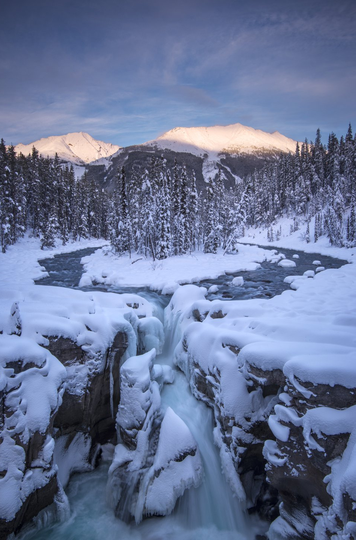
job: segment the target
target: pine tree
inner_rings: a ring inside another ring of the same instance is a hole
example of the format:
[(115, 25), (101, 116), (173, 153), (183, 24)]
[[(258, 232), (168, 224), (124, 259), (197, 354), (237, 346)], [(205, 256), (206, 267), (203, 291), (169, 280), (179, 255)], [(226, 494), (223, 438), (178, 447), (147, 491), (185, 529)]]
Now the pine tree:
[(156, 255), (156, 234), (155, 225), (156, 205), (148, 173), (146, 170), (142, 185), (142, 199), (141, 216), (140, 220), (142, 225), (141, 241), (140, 250), (146, 257), (151, 256), (155, 261)]
[(307, 224), (305, 238), (306, 242), (309, 243), (310, 243), (310, 226), (309, 221), (308, 219)]
[(197, 190), (196, 183), (196, 179), (194, 170), (192, 174), (191, 184), (188, 195), (188, 207), (189, 211), (187, 215), (187, 229), (188, 233), (187, 244), (187, 248), (189, 251), (193, 251), (197, 249), (199, 244), (199, 196)]
[(331, 245), (334, 245), (338, 247), (342, 247), (343, 245), (342, 232), (341, 225), (333, 208), (330, 205), (326, 210), (324, 216), (324, 227), (327, 235), (330, 241)]
[(206, 197), (204, 211), (205, 215), (204, 240), (204, 253), (216, 253), (219, 246), (219, 220), (218, 211), (217, 207), (215, 203), (215, 182), (209, 177), (206, 189)]
[(157, 229), (157, 242), (156, 255), (157, 259), (166, 259), (171, 253), (171, 242), (170, 219), (170, 202), (168, 185), (167, 181), (167, 177), (162, 171), (161, 176), (160, 187), (157, 198), (158, 204), (158, 221), (156, 225)]

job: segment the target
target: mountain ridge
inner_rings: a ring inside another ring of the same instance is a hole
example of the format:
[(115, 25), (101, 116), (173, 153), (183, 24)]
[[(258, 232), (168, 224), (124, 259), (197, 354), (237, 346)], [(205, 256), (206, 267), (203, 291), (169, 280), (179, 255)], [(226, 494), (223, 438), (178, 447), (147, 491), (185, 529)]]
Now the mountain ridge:
[(155, 146), (180, 152), (185, 152), (192, 153), (196, 155), (210, 154), (214, 156), (221, 153), (232, 154), (255, 154), (273, 152), (294, 152), (296, 147), (297, 141), (287, 137), (277, 131), (270, 133), (237, 123), (225, 126), (197, 127), (185, 128), (187, 127), (176, 127), (153, 140), (143, 144), (143, 146)]
[[(270, 133), (237, 123), (224, 126), (176, 127), (153, 140), (148, 141), (142, 144), (134, 145), (135, 149), (152, 147), (164, 150), (170, 150), (181, 153), (188, 153), (198, 156), (208, 155), (210, 159), (216, 159), (219, 154), (242, 155), (246, 154), (255, 155), (284, 152), (295, 152), (297, 141), (287, 137), (277, 131)], [(15, 151), (27, 155), (31, 153), (34, 146), (43, 157), (54, 157), (57, 152), (60, 159), (78, 165), (109, 165), (109, 161), (120, 151), (127, 148), (97, 140), (87, 133), (83, 132), (73, 132), (65, 135), (53, 136), (42, 138), (27, 145), (19, 144), (15, 146)]]
[(110, 158), (114, 154), (121, 148), (120, 146), (97, 140), (87, 133), (83, 132), (73, 132), (65, 135), (53, 136), (42, 138), (34, 142), (27, 145), (19, 144), (15, 146), (15, 151), (27, 155), (31, 153), (34, 146), (43, 157), (47, 157), (54, 158), (56, 153), (61, 160), (70, 162), (77, 165), (85, 165), (98, 160)]

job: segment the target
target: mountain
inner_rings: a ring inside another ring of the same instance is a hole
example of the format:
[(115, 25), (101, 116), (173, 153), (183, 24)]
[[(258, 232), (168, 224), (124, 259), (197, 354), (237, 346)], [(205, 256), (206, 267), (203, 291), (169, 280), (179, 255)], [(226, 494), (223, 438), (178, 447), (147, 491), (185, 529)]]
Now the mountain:
[(150, 169), (153, 158), (163, 157), (169, 170), (173, 169), (175, 161), (181, 166), (185, 165), (189, 176), (194, 172), (199, 190), (204, 190), (209, 178), (214, 178), (220, 171), (225, 185), (228, 188), (236, 184), (241, 179), (255, 170), (263, 167), (267, 161), (273, 159), (282, 152), (291, 153), (295, 152), (297, 142), (284, 136), (277, 132), (269, 133), (239, 124), (225, 126), (201, 127), (188, 128), (178, 127), (167, 132), (158, 138), (139, 145), (122, 148), (110, 158), (110, 163), (100, 167), (98, 162), (87, 167), (88, 175), (95, 178), (101, 185), (110, 191), (115, 188), (117, 181), (117, 174), (124, 165), (127, 179), (143, 175), (145, 171)]
[(200, 127), (176, 127), (155, 139), (139, 145), (121, 148), (116, 145), (95, 140), (87, 133), (71, 133), (66, 135), (44, 138), (27, 145), (20, 144), (15, 147), (16, 151), (28, 155), (35, 146), (41, 155), (52, 157), (57, 153), (61, 160), (75, 165), (75, 174), (79, 179), (85, 171), (103, 187), (110, 191), (114, 189), (117, 181), (117, 173), (124, 165), (128, 181), (132, 177), (143, 176), (145, 170), (149, 170), (153, 158), (163, 156), (169, 170), (173, 168), (175, 161), (181, 166), (185, 165), (190, 176), (194, 171), (197, 181), (198, 189), (204, 190), (209, 177), (214, 178), (220, 170), (226, 187), (231, 187), (243, 177), (264, 165), (267, 161), (276, 157), (282, 152), (295, 152), (297, 142), (277, 132), (267, 133), (238, 123), (226, 126)]
[(290, 152), (294, 152), (296, 147), (296, 141), (286, 137), (278, 132), (269, 133), (249, 127), (237, 123), (232, 125), (224, 126), (202, 127), (191, 127), (193, 128), (179, 127), (175, 128), (165, 133), (156, 139), (145, 143), (146, 146), (153, 146), (164, 149), (168, 149), (178, 152), (185, 152), (200, 155), (208, 154), (215, 158), (217, 154), (250, 154), (259, 155), (269, 153)]
[(59, 136), (52, 136), (47, 138), (43, 138), (28, 145), (18, 144), (15, 148), (16, 152), (26, 155), (31, 153), (34, 146), (42, 156), (53, 158), (57, 152), (61, 160), (78, 165), (84, 165), (105, 158), (109, 158), (121, 148), (119, 146), (96, 140), (87, 133), (80, 132)]

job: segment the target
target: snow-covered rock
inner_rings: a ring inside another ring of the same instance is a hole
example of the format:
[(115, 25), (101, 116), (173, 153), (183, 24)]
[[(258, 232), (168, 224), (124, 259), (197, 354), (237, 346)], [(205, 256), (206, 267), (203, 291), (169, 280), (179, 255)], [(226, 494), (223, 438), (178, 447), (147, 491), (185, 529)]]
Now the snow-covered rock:
[(278, 266), (280, 266), (284, 268), (289, 268), (296, 267), (296, 263), (295, 262), (288, 259), (282, 259), (278, 264)]
[(164, 339), (164, 333), (163, 326), (161, 322), (158, 318), (154, 317), (146, 317), (138, 320), (138, 333), (139, 341), (138, 348), (139, 352), (147, 352), (154, 348), (159, 355), (162, 351)]
[(186, 489), (198, 486), (202, 479), (203, 470), (197, 445), (190, 431), (184, 422), (172, 409), (168, 408), (162, 421), (157, 448), (152, 466), (148, 472), (143, 485), (144, 491), (139, 497), (139, 501), (143, 507), (145, 515), (166, 515), (172, 512), (176, 502)]
[(61, 487), (57, 480), (57, 472), (53, 459), (55, 442), (52, 436), (52, 425), (54, 416), (62, 400), (66, 370), (62, 365), (51, 353), (27, 338), (15, 335), (0, 335), (0, 466), (1, 470), (0, 481), (0, 534), (3, 539), (20, 528), (24, 521), (28, 521), (53, 502), (56, 496), (61, 497)]
[(185, 372), (194, 395), (213, 408), (216, 422), (215, 439), (220, 449), (223, 468), (232, 488), (242, 499), (245, 493), (248, 509), (273, 522), (269, 534), (270, 539), (352, 538), (356, 527), (356, 497), (354, 472), (356, 468), (356, 433), (355, 429), (356, 383), (355, 291), (349, 286), (355, 272), (351, 264), (337, 270), (328, 270), (314, 275), (314, 280), (304, 276), (289, 279), (296, 291), (288, 291), (270, 300), (250, 300), (228, 303), (217, 301), (209, 302), (191, 290), (184, 295), (184, 286), (177, 291), (166, 311), (167, 321), (180, 318), (183, 335), (176, 349), (176, 363)]
[(244, 282), (244, 280), (242, 276), (238, 276), (238, 277), (233, 278), (232, 283), (232, 285), (237, 286), (243, 286)]
[(183, 494), (185, 490), (198, 485), (202, 477), (202, 467), (197, 445), (185, 423), (169, 407), (162, 420), (160, 408), (161, 402), (158, 384), (153, 378), (158, 375), (153, 364), (156, 353), (154, 349), (144, 354), (129, 358), (121, 368), (121, 396), (117, 416), (117, 426), (120, 443), (116, 446), (113, 461), (109, 470), (108, 490), (115, 513), (120, 519), (129, 522), (133, 517), (138, 524), (145, 516), (156, 515), (167, 515), (172, 512), (177, 499)]
[(0, 443), (0, 463), (7, 467), (7, 459), (23, 459), (15, 467), (9, 463), (9, 472), (0, 480), (5, 486), (0, 495), (8, 495), (0, 503), (1, 526), (7, 531), (17, 530), (58, 498), (72, 473), (89, 470), (93, 467), (101, 444), (106, 443), (115, 436), (115, 417), (120, 395), (120, 368), (126, 357), (136, 353), (138, 316), (152, 315), (152, 306), (145, 300), (135, 295), (118, 295), (107, 293), (90, 293), (57, 287), (37, 287), (33, 286), (21, 291), (3, 290), (0, 306), (2, 316), (0, 320), (0, 356), (2, 363), (0, 371), (0, 408), (8, 415), (3, 436), (6, 443)]

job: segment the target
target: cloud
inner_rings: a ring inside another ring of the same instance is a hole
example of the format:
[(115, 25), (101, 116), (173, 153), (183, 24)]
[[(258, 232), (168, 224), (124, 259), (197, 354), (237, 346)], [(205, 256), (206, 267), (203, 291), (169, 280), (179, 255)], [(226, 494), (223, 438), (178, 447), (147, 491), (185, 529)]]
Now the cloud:
[(7, 2), (2, 11), (1, 49), (10, 52), (0, 57), (0, 136), (18, 142), (32, 141), (41, 136), (85, 129), (97, 137), (113, 136), (117, 144), (152, 138), (158, 133), (178, 125), (209, 125), (240, 121), (257, 127), (281, 130), (280, 125), (300, 131), (323, 118), (340, 122), (356, 121), (354, 88), (355, 84), (354, 57), (356, 45), (356, 3), (350, 0), (337, 3), (333, 0), (300, 0), (296, 3), (279, 0), (182, 0), (179, 4), (160, 0), (105, 0), (100, 4), (95, 0), (63, 0), (59, 3), (18, 0), (12, 4)]

